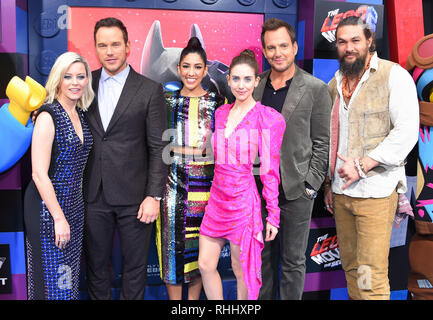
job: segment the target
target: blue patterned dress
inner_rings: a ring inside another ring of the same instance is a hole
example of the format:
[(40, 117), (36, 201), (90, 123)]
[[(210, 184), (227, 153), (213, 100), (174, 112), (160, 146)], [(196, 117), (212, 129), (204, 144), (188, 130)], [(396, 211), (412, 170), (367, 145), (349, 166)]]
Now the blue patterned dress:
[(52, 149), (50, 166), (48, 174), (53, 185), (57, 199), (70, 226), (71, 238), (64, 249), (59, 249), (55, 244), (54, 222), (50, 213), (41, 198), (34, 182), (30, 182), (25, 194), (24, 207), (24, 217), (26, 237), (27, 259), (27, 273), (28, 299), (45, 300), (67, 300), (79, 298), (79, 279), (84, 219), (84, 206), (82, 190), (83, 173), (93, 141), (83, 111), (77, 108), (82, 127), (84, 142), (80, 140), (67, 113), (58, 102), (42, 106), (38, 114), (44, 111), (48, 112), (53, 119), (55, 126), (55, 136)]

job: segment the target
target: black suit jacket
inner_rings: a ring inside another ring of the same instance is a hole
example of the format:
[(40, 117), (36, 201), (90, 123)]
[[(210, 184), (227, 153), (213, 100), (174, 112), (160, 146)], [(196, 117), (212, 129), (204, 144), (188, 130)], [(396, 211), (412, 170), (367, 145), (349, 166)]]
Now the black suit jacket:
[(84, 195), (87, 202), (94, 202), (101, 183), (104, 191), (105, 198), (110, 205), (133, 205), (140, 204), (146, 196), (158, 196), (162, 198), (169, 167), (162, 161), (162, 153), (166, 144), (162, 140), (162, 135), (167, 126), (166, 108), (161, 84), (151, 80), (135, 72), (131, 67), (129, 74), (112, 117), (106, 131), (104, 131), (99, 112), (97, 94), (102, 68), (92, 72), (92, 85), (95, 92), (95, 98), (87, 113), (88, 122), (94, 139), (93, 149), (90, 153), (85, 172)]

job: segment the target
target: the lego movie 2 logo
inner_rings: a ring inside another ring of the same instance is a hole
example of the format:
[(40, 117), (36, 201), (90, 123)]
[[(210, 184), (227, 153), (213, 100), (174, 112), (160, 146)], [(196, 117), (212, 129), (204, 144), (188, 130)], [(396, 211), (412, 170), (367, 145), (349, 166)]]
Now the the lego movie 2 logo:
[(336, 40), (335, 36), (335, 32), (337, 27), (341, 20), (349, 16), (354, 16), (361, 17), (370, 27), (373, 32), (377, 31), (376, 30), (376, 26), (378, 21), (378, 14), (374, 7), (370, 6), (362, 5), (355, 10), (351, 9), (344, 12), (339, 8), (332, 10), (328, 11), (327, 17), (324, 20), (320, 31), (323, 37), (332, 44)]
[(334, 268), (341, 265), (340, 257), (340, 253), (338, 247), (337, 235), (331, 235), (327, 234), (318, 237), (317, 241), (314, 245), (310, 254), (311, 260), (324, 269)]

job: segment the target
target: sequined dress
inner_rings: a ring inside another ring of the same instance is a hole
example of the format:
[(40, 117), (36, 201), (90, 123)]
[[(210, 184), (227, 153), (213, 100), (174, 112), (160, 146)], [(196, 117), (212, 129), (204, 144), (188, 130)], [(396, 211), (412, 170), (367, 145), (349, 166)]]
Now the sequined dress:
[(27, 256), (27, 277), (28, 299), (43, 300), (71, 300), (79, 298), (79, 279), (83, 232), (84, 216), (84, 206), (82, 190), (83, 172), (93, 141), (91, 133), (87, 125), (83, 111), (77, 108), (83, 132), (83, 144), (75, 131), (73, 125), (67, 113), (58, 102), (54, 100), (54, 104), (47, 104), (41, 107), (39, 114), (43, 111), (47, 111), (53, 119), (55, 126), (55, 135), (52, 149), (51, 160), (48, 174), (53, 185), (58, 202), (70, 227), (71, 237), (65, 248), (61, 250), (55, 244), (54, 222), (50, 213), (41, 198), (34, 182), (32, 180), (26, 190), (24, 204), (24, 215)]
[[(207, 202), (212, 181), (214, 168), (214, 161), (208, 157), (186, 155), (181, 153), (171, 153), (169, 171), (166, 186), (166, 191), (161, 203), (160, 215), (157, 221), (156, 239), (161, 279), (166, 283), (171, 284), (190, 283), (200, 276), (198, 268), (198, 245), (199, 229)], [(179, 91), (165, 93), (168, 119), (168, 128), (170, 132), (170, 146), (205, 149), (214, 127), (214, 114), (216, 109), (225, 102), (225, 98), (212, 92), (199, 97), (186, 97), (181, 95)]]
[[(253, 175), (258, 173), (263, 184), (262, 196), (266, 201), (266, 207), (269, 214), (266, 220), (275, 227), (279, 227), (280, 215), (280, 210), (278, 206), (279, 166), (280, 158), (279, 153), (285, 129), (285, 120), (279, 112), (270, 107), (264, 106), (258, 101), (226, 139), (225, 134), (225, 128), (230, 110), (234, 104), (227, 104), (220, 107), (215, 113), (215, 131), (212, 137), (212, 143), (215, 161), (214, 177), (207, 206), (200, 230), (200, 234), (215, 238), (224, 238), (235, 244), (240, 246), (240, 262), (242, 267), (245, 283), (248, 290), (248, 299), (253, 300), (257, 299), (261, 285), (261, 252), (264, 246), (264, 242), (262, 233), (263, 227), (261, 215), (261, 202)], [(253, 172), (253, 163), (258, 152), (260, 156), (260, 172)]]

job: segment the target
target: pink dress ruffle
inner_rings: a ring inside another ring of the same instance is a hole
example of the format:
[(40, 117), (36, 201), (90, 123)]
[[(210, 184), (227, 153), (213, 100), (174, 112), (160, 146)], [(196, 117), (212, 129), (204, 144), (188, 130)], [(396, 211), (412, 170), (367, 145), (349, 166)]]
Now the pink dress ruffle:
[(261, 159), (260, 172), (260, 177), (264, 187), (262, 193), (269, 214), (266, 220), (274, 226), (279, 228), (280, 210), (278, 206), (279, 166), (280, 157), (279, 153), (285, 129), (285, 121), (282, 115), (273, 109), (257, 102), (227, 139), (224, 135), (228, 114), (233, 104), (226, 104), (217, 109), (215, 115), (215, 131), (211, 139), (215, 160), (215, 167), (213, 183), (210, 192), (210, 196), (200, 230), (200, 234), (216, 238), (225, 238), (240, 246), (240, 259), (244, 276), (244, 280), (248, 290), (248, 299), (253, 300), (257, 299), (262, 284), (261, 277), (261, 252), (264, 246), (264, 242), (262, 233), (263, 227), (261, 216), (261, 203), (253, 173), (253, 164), (258, 151)]

